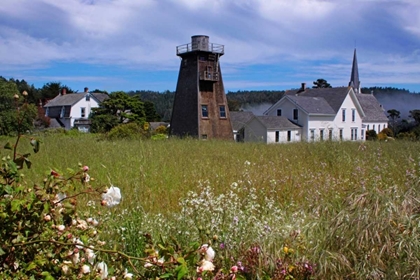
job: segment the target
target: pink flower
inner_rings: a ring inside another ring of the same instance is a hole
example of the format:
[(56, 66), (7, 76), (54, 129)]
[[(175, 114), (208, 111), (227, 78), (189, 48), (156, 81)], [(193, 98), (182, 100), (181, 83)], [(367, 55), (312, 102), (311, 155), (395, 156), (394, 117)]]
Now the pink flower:
[(234, 265), (235, 266), (232, 266), (230, 270), (231, 270), (232, 273), (237, 273), (238, 271), (238, 266)]
[(87, 166), (83, 166), (83, 168), (82, 168), (84, 172), (85, 172), (89, 171), (89, 167)]

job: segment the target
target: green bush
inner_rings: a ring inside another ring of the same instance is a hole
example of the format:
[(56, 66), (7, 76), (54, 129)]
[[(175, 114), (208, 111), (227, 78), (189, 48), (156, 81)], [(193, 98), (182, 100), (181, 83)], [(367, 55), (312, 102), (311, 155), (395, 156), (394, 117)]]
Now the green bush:
[(377, 134), (375, 130), (369, 130), (367, 131), (366, 132), (366, 140), (372, 141), (377, 140), (378, 136), (377, 138)]
[(144, 130), (143, 129), (140, 125), (134, 122), (131, 123), (118, 125), (116, 127), (112, 128), (110, 132), (106, 134), (106, 138), (110, 140), (123, 139), (145, 139), (149, 137), (149, 132)]

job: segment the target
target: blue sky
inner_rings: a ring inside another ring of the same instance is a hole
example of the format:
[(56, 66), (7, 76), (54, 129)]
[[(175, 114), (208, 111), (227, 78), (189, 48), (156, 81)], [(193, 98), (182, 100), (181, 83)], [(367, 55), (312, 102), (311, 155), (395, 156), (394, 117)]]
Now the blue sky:
[(2, 0), (0, 7), (0, 76), (7, 78), (24, 79), (38, 88), (49, 82), (59, 82), (81, 92), (84, 88), (105, 90), (109, 92), (120, 90), (175, 90), (177, 81), (180, 59), (176, 54), (176, 46), (189, 43), (192, 35), (209, 35), (210, 42), (225, 45), (225, 55), (221, 57), (222, 72), (226, 91), (249, 90), (282, 90), (299, 87), (303, 81), (310, 85), (318, 78), (325, 79), (334, 86), (348, 86), (354, 48), (357, 48), (361, 86), (391, 86), (420, 92), (420, 1), (415, 0), (259, 0), (31, 0)]

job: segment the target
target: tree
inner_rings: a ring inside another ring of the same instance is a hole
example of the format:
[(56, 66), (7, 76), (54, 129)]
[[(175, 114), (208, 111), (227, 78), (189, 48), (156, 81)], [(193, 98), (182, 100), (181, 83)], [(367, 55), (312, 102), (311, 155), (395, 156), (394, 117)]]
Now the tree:
[(394, 135), (396, 135), (396, 130), (395, 132), (396, 127), (395, 126), (396, 119), (400, 118), (400, 112), (398, 110), (394, 109), (391, 109), (386, 112), (390, 115), (387, 117), (391, 118), (392, 126), (392, 130)]
[(410, 117), (414, 119), (418, 126), (420, 123), (420, 109), (418, 109), (409, 111), (410, 113)]
[(316, 79), (318, 80), (313, 82), (314, 86), (311, 88), (332, 88), (332, 86), (324, 79)]
[(62, 85), (61, 82), (51, 82), (46, 84), (40, 89), (39, 90), (40, 98), (45, 99), (51, 99), (55, 97), (60, 93), (61, 93), (63, 88), (65, 88), (67, 93), (73, 93), (74, 91), (65, 85)]
[(135, 122), (142, 126), (147, 118), (145, 111), (144, 104), (138, 96), (130, 96), (121, 90), (110, 94), (108, 99), (103, 101), (98, 108), (92, 108), (93, 113), (91, 117), (92, 123), (92, 127), (91, 125), (92, 132), (101, 133), (108, 132), (117, 125), (125, 123)]

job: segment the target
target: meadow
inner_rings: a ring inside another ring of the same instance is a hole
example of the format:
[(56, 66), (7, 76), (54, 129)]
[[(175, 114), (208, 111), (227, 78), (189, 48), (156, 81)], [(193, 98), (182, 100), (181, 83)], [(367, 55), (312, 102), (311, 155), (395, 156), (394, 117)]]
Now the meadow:
[[(420, 143), (404, 141), (380, 142), (339, 142), (295, 143), (278, 145), (173, 139), (154, 141), (125, 140), (105, 141), (94, 135), (41, 134), (42, 147), (40, 152), (31, 156), (32, 168), (24, 172), (26, 181), (30, 184), (41, 181), (53, 169), (60, 172), (79, 164), (88, 165), (95, 184), (119, 186), (122, 193), (122, 204), (105, 212), (98, 202), (88, 196), (83, 198), (78, 207), (101, 217), (102, 230), (101, 235), (109, 247), (140, 257), (145, 256), (151, 238), (167, 245), (171, 240), (180, 247), (188, 247), (193, 242), (210, 243), (216, 252), (214, 263), (216, 268), (237, 266), (237, 279), (420, 279)], [(185, 275), (186, 279), (196, 279), (193, 272)], [(205, 279), (218, 276), (212, 273), (201, 276)], [(145, 269), (138, 262), (139, 270)]]

